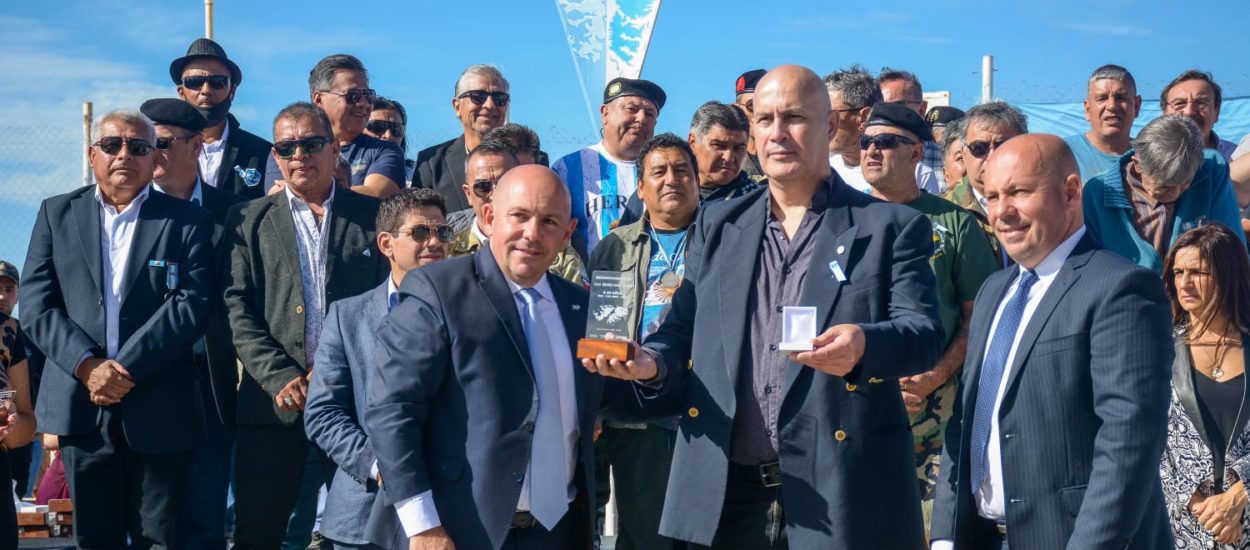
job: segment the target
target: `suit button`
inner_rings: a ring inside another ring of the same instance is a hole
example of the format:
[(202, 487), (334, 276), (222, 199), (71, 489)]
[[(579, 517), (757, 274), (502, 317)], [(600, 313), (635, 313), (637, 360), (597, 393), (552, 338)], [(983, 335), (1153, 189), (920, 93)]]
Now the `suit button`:
[(845, 387), (848, 392), (852, 392), (856, 391), (857, 387), (857, 385), (850, 383), (846, 383)]
[(840, 442), (845, 440), (847, 438), (847, 434), (842, 430), (837, 430), (834, 435), (835, 439)]
[(693, 361), (689, 361), (687, 366), (688, 370), (692, 370), (693, 368)]
[(524, 475), (519, 473), (514, 473), (513, 476), (514, 480), (517, 485), (523, 485), (524, 481)]
[(777, 351), (778, 347), (776, 344), (770, 344), (768, 349), (771, 351)]
[(297, 349), (302, 349), (303, 347), (303, 342), (301, 341), (295, 341), (294, 344)]
[(523, 430), (528, 433), (534, 433), (534, 422), (530, 421), (526, 421), (522, 426)]
[(699, 411), (696, 407), (691, 407), (688, 411), (688, 416), (692, 418), (697, 418), (699, 415)]
[(873, 377), (869, 379), (869, 383), (872, 384), (879, 384), (883, 382), (883, 379), (874, 377)]
[(296, 306), (295, 311), (298, 314), (302, 314), (304, 313), (304, 309), (302, 305), (298, 305), (300, 306)]

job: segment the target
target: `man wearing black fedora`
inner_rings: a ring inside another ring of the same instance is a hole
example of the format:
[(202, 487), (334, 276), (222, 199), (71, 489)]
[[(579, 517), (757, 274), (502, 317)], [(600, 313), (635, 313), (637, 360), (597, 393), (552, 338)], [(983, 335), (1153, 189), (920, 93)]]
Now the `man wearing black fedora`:
[(203, 132), (203, 148), (199, 156), (200, 173), (204, 181), (213, 187), (252, 199), (262, 196), (266, 162), (272, 143), (242, 129), (238, 121), (229, 111), (242, 79), (240, 67), (228, 58), (223, 48), (211, 39), (201, 38), (192, 42), (185, 56), (175, 59), (170, 66), (170, 76), (176, 85), (179, 96), (198, 110), (209, 121)]

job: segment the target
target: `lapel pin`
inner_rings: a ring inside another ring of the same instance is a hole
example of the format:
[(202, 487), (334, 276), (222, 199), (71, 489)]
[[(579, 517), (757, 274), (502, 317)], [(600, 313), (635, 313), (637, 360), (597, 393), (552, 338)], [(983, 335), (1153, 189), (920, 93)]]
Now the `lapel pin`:
[(836, 250), (836, 254), (840, 255), (844, 253), (845, 251), (845, 247), (841, 245), (839, 245)]
[(369, 249), (365, 249), (362, 253), (363, 256), (367, 257), (371, 257), (371, 250)]
[(845, 282), (847, 279), (845, 274), (839, 262), (835, 260), (829, 263), (828, 266), (833, 276), (837, 281), (841, 282)]
[(573, 304), (572, 303), (571, 308), (573, 311), (579, 311), (581, 310), (581, 306), (578, 304)]

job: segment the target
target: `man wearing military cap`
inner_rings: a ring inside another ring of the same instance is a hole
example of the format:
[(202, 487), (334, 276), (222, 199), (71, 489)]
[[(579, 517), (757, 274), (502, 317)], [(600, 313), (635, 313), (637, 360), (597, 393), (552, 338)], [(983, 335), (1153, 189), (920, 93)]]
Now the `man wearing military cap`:
[[(229, 468), (233, 438), (232, 432), (238, 377), (235, 352), (228, 333), (223, 302), (215, 298), (207, 334), (193, 346), (193, 359), (199, 373), (199, 390), (205, 406), (206, 443), (191, 451), (188, 481), (179, 522), (179, 548), (222, 548), (225, 544), (223, 525), (226, 518), (226, 499), (230, 476)], [(200, 112), (184, 101), (171, 98), (146, 100), (139, 110), (155, 124), (157, 161), (153, 176), (154, 190), (197, 204), (211, 213), (214, 221), (213, 246), (218, 248), (227, 211), (232, 205), (246, 201), (244, 197), (206, 185), (199, 175), (198, 159), (202, 144), (202, 134), (207, 122)]]
[[(752, 118), (754, 109), (754, 93), (756, 84), (768, 72), (763, 69), (753, 69), (740, 75), (735, 82), (735, 105), (741, 107), (745, 113), (748, 121)], [(749, 177), (758, 182), (764, 178), (756, 151), (754, 137), (752, 133), (748, 138), (747, 151), (748, 155), (743, 167)]]
[(966, 113), (962, 110), (954, 107), (946, 106), (936, 106), (929, 109), (925, 117), (925, 121), (928, 125), (933, 136), (933, 141), (940, 144), (944, 137), (946, 130), (951, 123), (964, 117)]
[(861, 165), (865, 178), (874, 189), (873, 194), (889, 202), (906, 205), (924, 214), (932, 224), (934, 250), (928, 261), (936, 277), (939, 320), (945, 336), (943, 354), (931, 371), (900, 379), (903, 401), (908, 411), (916, 450), (915, 463), (926, 530), (929, 526), (945, 428), (958, 394), (958, 373), (966, 354), (968, 325), (975, 297), (982, 282), (999, 267), (988, 238), (971, 213), (946, 200), (916, 188), (915, 165), (922, 159), (925, 143), (931, 141), (930, 127), (914, 110), (899, 104), (877, 103), (869, 114), (861, 141)]
[(619, 220), (629, 198), (637, 189), (635, 164), (643, 144), (653, 136), (658, 115), (666, 100), (666, 94), (657, 84), (646, 80), (615, 78), (605, 88), (601, 113), (603, 138), (600, 142), (565, 156), (554, 163), (551, 167), (569, 187), (573, 202), (573, 215), (578, 222), (573, 242), (582, 258), (613, 228), (613, 222)]
[(192, 42), (185, 56), (175, 59), (170, 66), (170, 75), (181, 98), (200, 112), (207, 121), (202, 133), (203, 143), (198, 159), (202, 179), (210, 186), (243, 196), (250, 199), (262, 196), (267, 157), (272, 144), (262, 138), (240, 128), (239, 122), (229, 111), (242, 79), (242, 73), (238, 65), (229, 59), (224, 49), (211, 39), (201, 38)]

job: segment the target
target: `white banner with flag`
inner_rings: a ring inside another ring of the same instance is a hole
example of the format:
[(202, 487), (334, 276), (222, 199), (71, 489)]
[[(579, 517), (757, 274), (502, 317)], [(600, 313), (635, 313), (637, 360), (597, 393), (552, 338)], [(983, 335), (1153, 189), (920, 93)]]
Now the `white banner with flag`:
[(555, 0), (569, 46), (593, 128), (599, 128), (598, 106), (606, 83), (616, 77), (636, 78), (640, 77), (661, 0)]

